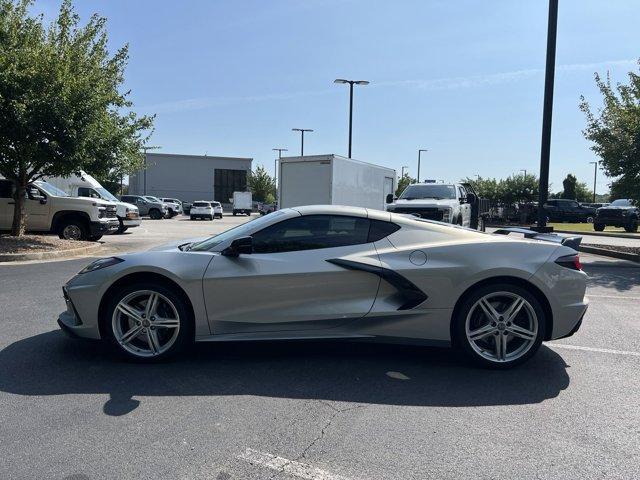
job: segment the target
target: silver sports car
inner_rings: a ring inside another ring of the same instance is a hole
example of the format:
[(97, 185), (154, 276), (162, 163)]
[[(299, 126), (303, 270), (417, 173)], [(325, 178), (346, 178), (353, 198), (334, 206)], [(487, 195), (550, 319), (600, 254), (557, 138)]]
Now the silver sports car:
[(479, 364), (503, 368), (523, 362), (536, 352), (542, 341), (570, 336), (578, 329), (587, 308), (586, 274), (582, 272), (577, 252), (558, 236), (542, 235), (530, 240), (480, 232), (411, 217), (361, 208), (330, 206), (309, 206), (280, 210), (200, 241), (171, 245), (145, 252), (101, 259), (91, 263), (63, 287), (67, 308), (57, 322), (70, 335), (109, 341), (117, 351), (132, 359), (157, 360), (176, 353), (191, 342), (293, 339), (344, 339), (398, 342), (457, 347)]

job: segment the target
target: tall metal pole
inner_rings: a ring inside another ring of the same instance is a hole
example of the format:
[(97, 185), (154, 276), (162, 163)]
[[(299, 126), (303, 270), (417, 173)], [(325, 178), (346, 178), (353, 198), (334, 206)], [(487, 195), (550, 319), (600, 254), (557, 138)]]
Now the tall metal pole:
[(422, 151), (423, 152), (427, 152), (429, 150), (425, 149), (419, 149), (418, 152), (418, 159), (417, 178), (417, 182), (419, 183), (421, 182), (420, 177), (421, 156)]
[(558, 0), (549, 0), (548, 29), (546, 58), (544, 100), (541, 148), (538, 212), (538, 227), (542, 230), (546, 230), (546, 213), (543, 207), (548, 198), (550, 152), (553, 98), (555, 67), (556, 46), (557, 28), (558, 6)]
[(349, 120), (349, 128), (348, 151), (348, 158), (352, 158), (352, 129), (353, 107), (353, 91), (354, 83), (350, 81), (350, 97)]
[(590, 164), (594, 164), (594, 176), (593, 195), (593, 203), (597, 202), (596, 201), (596, 195), (597, 175), (597, 170), (599, 162), (597, 161), (593, 162), (590, 162)]
[(304, 133), (307, 132), (312, 132), (315, 130), (311, 129), (307, 129), (293, 128), (292, 131), (296, 131), (301, 133), (301, 156), (304, 156)]
[(274, 182), (277, 187), (277, 163), (281, 158), (282, 152), (284, 151), (288, 151), (288, 149), (284, 148), (272, 148), (272, 151), (277, 151), (278, 153), (278, 158), (274, 160)]
[(402, 166), (401, 169), (401, 178), (404, 178), (405, 173), (405, 169), (409, 168), (406, 166)]
[(143, 174), (144, 180), (144, 186), (143, 190), (145, 196), (147, 193), (147, 148), (143, 146), (144, 156), (144, 176)]

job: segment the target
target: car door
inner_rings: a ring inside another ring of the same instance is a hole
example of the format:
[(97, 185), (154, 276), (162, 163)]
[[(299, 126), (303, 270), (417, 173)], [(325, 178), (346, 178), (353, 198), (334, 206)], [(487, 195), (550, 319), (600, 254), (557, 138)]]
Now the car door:
[(51, 198), (43, 191), (33, 185), (29, 185), (27, 188), (27, 197), (25, 201), (26, 224), (27, 230), (36, 231), (48, 231), (51, 227), (51, 219), (49, 213), (51, 208), (50, 204)]
[(460, 203), (460, 209), (462, 217), (462, 225), (466, 227), (470, 227), (471, 213), (471, 205), (472, 204), (468, 203), (465, 190), (461, 187), (458, 186), (457, 189), (458, 195), (458, 199)]
[(13, 183), (9, 180), (0, 179), (0, 230), (9, 230), (11, 227), (13, 218), (14, 206), (15, 202), (13, 198)]
[(216, 255), (205, 274), (203, 285), (206, 305), (213, 333), (227, 333), (279, 331), (331, 328), (365, 316), (372, 307), (380, 281), (379, 276), (339, 266), (330, 260), (342, 259), (353, 260), (379, 269), (380, 262), (373, 244), (368, 241), (370, 221), (365, 217), (334, 215), (306, 215), (287, 219), (267, 227), (253, 234), (254, 250), (252, 254), (235, 257)]

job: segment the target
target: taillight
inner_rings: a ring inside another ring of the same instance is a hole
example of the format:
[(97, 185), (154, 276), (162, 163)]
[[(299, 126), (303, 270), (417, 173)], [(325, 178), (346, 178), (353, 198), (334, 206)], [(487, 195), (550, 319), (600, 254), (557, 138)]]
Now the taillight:
[(575, 270), (582, 271), (582, 265), (579, 258), (579, 254), (575, 254), (571, 255), (563, 256), (555, 260), (555, 263), (561, 266)]

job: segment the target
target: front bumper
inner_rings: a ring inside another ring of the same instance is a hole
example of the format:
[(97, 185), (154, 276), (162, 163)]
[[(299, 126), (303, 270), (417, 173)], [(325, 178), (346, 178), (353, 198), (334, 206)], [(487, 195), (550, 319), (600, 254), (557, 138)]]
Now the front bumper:
[(119, 220), (116, 218), (106, 221), (102, 221), (90, 222), (89, 228), (90, 230), (90, 235), (93, 236), (109, 234), (116, 232), (119, 228)]
[(84, 323), (68, 294), (67, 287), (62, 287), (63, 295), (66, 305), (66, 310), (59, 314), (57, 322), (62, 331), (71, 337), (76, 338), (82, 337), (83, 338), (99, 339), (100, 337), (97, 325), (89, 325)]
[(134, 227), (140, 226), (142, 222), (140, 218), (136, 219), (123, 219), (122, 222), (124, 226), (129, 228)]

